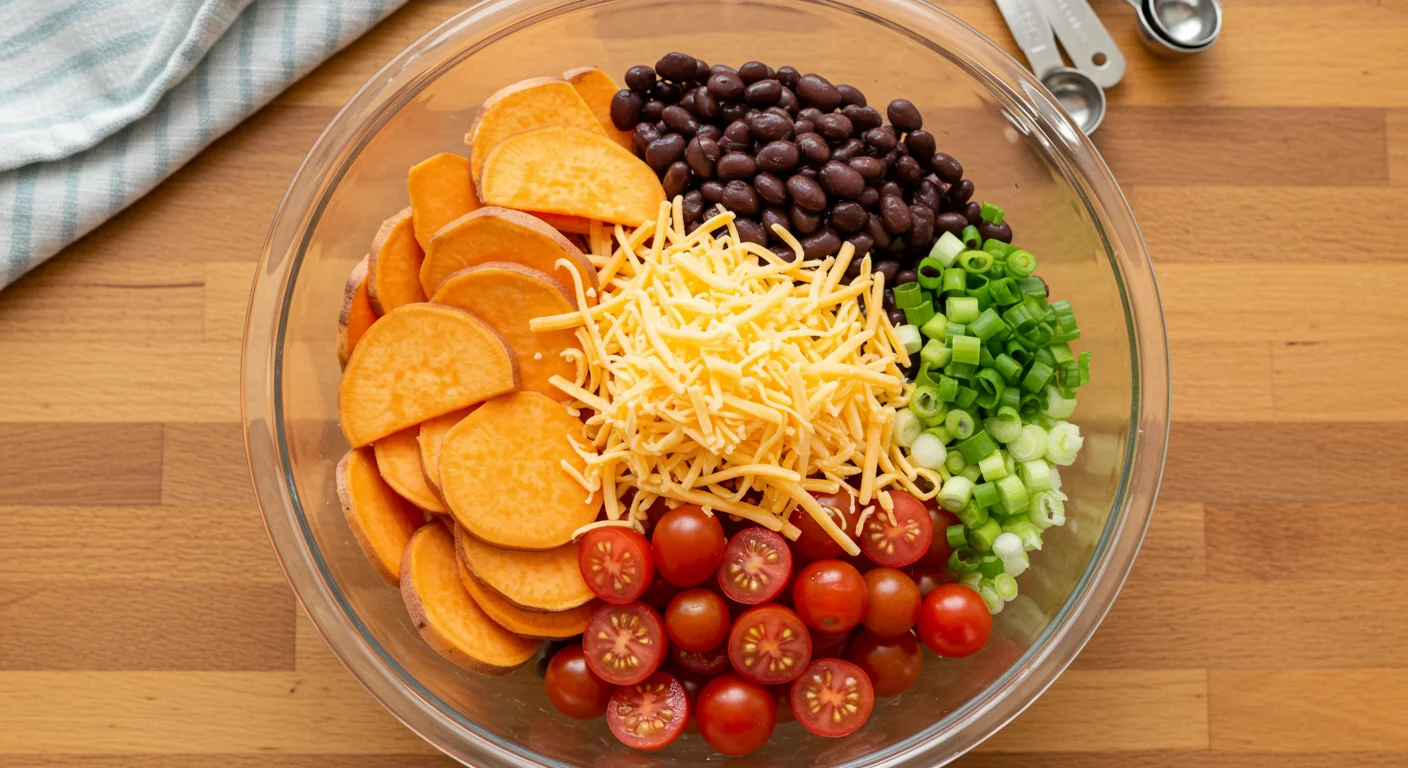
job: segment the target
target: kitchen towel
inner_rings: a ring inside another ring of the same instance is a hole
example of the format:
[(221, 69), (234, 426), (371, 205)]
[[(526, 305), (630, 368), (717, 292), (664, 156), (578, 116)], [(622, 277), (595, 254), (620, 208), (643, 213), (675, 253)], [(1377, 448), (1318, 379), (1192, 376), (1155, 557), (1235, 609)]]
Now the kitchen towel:
[(198, 152), (406, 1), (399, 0), (0, 0), (0, 289), (154, 188)]

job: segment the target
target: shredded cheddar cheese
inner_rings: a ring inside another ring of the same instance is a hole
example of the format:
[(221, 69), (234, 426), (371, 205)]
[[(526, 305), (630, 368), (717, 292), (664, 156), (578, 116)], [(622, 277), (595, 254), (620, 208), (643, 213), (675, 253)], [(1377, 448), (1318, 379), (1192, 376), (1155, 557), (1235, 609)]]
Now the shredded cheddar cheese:
[(792, 262), (738, 237), (731, 213), (720, 213), (692, 232), (685, 232), (680, 199), (662, 204), (657, 218), (629, 233), (617, 225), (612, 233), (594, 224), (589, 239), (601, 291), (600, 302), (586, 302), (585, 280), (566, 259), (557, 263), (572, 270), (580, 311), (532, 319), (533, 331), (575, 329), (582, 348), (567, 351), (577, 370), (573, 381), (557, 375), (551, 380), (575, 411), (591, 411), (585, 425), (589, 444), (574, 446), (587, 465), (577, 480), (587, 492), (604, 491), (607, 524), (639, 526), (651, 504), (663, 498), (671, 505), (687, 503), (747, 519), (795, 539), (799, 531), (789, 518), (798, 506), (851, 555), (860, 549), (810, 493), (849, 490), (870, 513), (891, 507), (883, 488), (894, 486), (926, 499), (937, 493), (939, 477), (910, 466), (889, 436), (895, 415), (912, 393), (900, 369), (909, 359), (882, 308), (884, 275), (872, 271), (868, 255), (860, 261), (858, 277), (845, 281), (855, 250), (847, 243), (836, 257), (804, 263), (796, 239), (779, 228), (779, 235), (797, 254)]

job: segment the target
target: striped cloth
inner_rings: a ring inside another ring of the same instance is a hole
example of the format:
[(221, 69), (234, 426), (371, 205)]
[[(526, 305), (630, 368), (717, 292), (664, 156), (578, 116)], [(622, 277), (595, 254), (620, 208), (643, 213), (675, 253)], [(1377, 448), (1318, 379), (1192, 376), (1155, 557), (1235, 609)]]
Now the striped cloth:
[(381, 20), (406, 0), (0, 0), (0, 289), (145, 194), (212, 142), (314, 67)]

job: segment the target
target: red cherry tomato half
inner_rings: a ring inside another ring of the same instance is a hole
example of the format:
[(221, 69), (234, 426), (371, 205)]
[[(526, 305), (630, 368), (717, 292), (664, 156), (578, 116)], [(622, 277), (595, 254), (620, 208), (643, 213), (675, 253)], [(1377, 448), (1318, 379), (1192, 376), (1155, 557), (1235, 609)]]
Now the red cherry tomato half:
[(719, 648), (728, 637), (731, 620), (728, 604), (722, 596), (710, 590), (701, 588), (691, 588), (678, 593), (670, 602), (665, 613), (665, 623), (666, 631), (674, 647), (693, 652), (704, 652)]
[(740, 675), (755, 682), (766, 685), (785, 683), (796, 678), (806, 666), (811, 657), (811, 638), (806, 628), (795, 612), (783, 606), (770, 604), (754, 607), (741, 614), (735, 622), (728, 643), (728, 653), (731, 664)]
[(862, 622), (867, 629), (880, 636), (892, 637), (907, 633), (918, 620), (918, 614), (923, 598), (918, 587), (910, 577), (896, 569), (886, 567), (874, 569), (864, 575), (867, 592), (867, 608)]
[(956, 524), (960, 522), (954, 514), (938, 506), (935, 500), (925, 502), (929, 515), (933, 533), (928, 549), (920, 561), (946, 567), (953, 550), (948, 541), (946, 533), (949, 526)]
[(812, 644), (812, 659), (829, 658), (839, 658), (843, 656), (843, 652), (851, 638), (852, 632), (848, 631), (834, 633), (824, 632), (809, 628)]
[(862, 669), (871, 681), (875, 697), (884, 697), (897, 695), (908, 689), (918, 680), (923, 664), (923, 653), (918, 641), (912, 633), (907, 632), (896, 637), (884, 638), (862, 629), (853, 638), (845, 653), (845, 658)]
[(787, 585), (792, 569), (792, 554), (784, 538), (768, 529), (754, 526), (741, 531), (729, 540), (717, 572), (718, 582), (725, 595), (736, 602), (750, 605), (769, 602), (779, 595)]
[(793, 586), (794, 603), (797, 613), (807, 626), (825, 632), (845, 632), (859, 624), (867, 609), (867, 596), (864, 578), (856, 568), (840, 560), (830, 559), (812, 562), (798, 573)]
[(583, 650), (588, 664), (592, 671), (607, 682), (618, 685), (632, 685), (644, 680), (657, 670), (663, 661), (666, 643), (664, 628), (659, 614), (653, 608), (637, 602), (622, 606), (605, 604), (591, 618), (583, 634)]
[(636, 684), (618, 686), (612, 695), (607, 710), (607, 722), (613, 734), (625, 745), (639, 750), (655, 750), (667, 746), (681, 734), (689, 717), (689, 706), (685, 688), (679, 680), (666, 672), (657, 672)]
[(929, 513), (922, 503), (910, 494), (899, 491), (888, 491), (893, 507), (893, 511), (887, 511), (877, 501), (873, 502), (874, 510), (867, 519), (857, 543), (864, 554), (879, 565), (890, 567), (900, 567), (914, 563), (924, 556), (930, 547), (934, 531)]
[(579, 548), (579, 566), (583, 577), (592, 592), (606, 602), (614, 604), (626, 604), (639, 598), (649, 586), (654, 576), (653, 558), (650, 544), (643, 535), (631, 529), (622, 527), (605, 527), (591, 530), (582, 538)]
[[(799, 506), (790, 516), (790, 520), (801, 532), (791, 546), (797, 554), (809, 560), (815, 560), (840, 557), (845, 552), (807, 511)], [(859, 515), (854, 497), (844, 489), (835, 494), (811, 493), (822, 507), (833, 512), (833, 521), (846, 532), (853, 531)]]
[(605, 713), (613, 688), (590, 670), (580, 645), (574, 644), (564, 647), (554, 654), (546, 669), (545, 676), (546, 693), (555, 708), (569, 717), (577, 719), (593, 719)]
[(905, 573), (911, 577), (918, 587), (922, 597), (927, 595), (941, 585), (956, 582), (954, 574), (948, 569), (946, 564), (937, 564), (922, 560), (906, 569)]
[(691, 587), (701, 584), (714, 574), (723, 555), (726, 539), (722, 526), (714, 516), (705, 514), (699, 506), (686, 503), (664, 514), (656, 525), (652, 534), (652, 546), (656, 570), (669, 582), (679, 587)]
[(726, 647), (721, 647), (705, 652), (699, 653), (683, 650), (673, 646), (670, 651), (670, 657), (675, 666), (696, 674), (712, 677), (728, 670), (730, 666)]
[(746, 755), (762, 747), (771, 736), (778, 719), (777, 704), (772, 690), (734, 674), (724, 674), (708, 682), (698, 695), (696, 714), (700, 733), (708, 744), (721, 753), (732, 756)]
[(866, 673), (854, 664), (840, 659), (822, 659), (812, 663), (805, 672), (793, 685), (791, 696), (793, 711), (799, 723), (812, 733), (825, 737), (841, 737), (855, 732), (866, 722), (873, 708), (874, 696), (872, 685)]
[(949, 657), (963, 657), (975, 653), (986, 644), (991, 634), (992, 616), (982, 598), (972, 588), (959, 584), (946, 584), (937, 588), (924, 598), (918, 623), (918, 632), (925, 645), (938, 655)]

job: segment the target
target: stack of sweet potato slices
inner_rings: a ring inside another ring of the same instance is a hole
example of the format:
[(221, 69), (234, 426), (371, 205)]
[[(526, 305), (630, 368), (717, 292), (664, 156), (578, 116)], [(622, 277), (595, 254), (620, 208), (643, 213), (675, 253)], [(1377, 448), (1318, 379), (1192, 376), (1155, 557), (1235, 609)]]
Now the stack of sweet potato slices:
[(532, 333), (532, 318), (574, 311), (597, 296), (596, 269), (570, 238), (589, 232), (594, 222), (635, 227), (656, 216), (665, 195), (653, 171), (629, 151), (629, 138), (609, 122), (609, 100), (618, 87), (603, 71), (589, 66), (555, 78), (534, 78), (506, 87), (484, 102), (465, 139), (470, 154), (440, 153), (410, 168), (407, 183), (410, 206), (385, 221), (348, 279), (339, 319), (338, 357), (344, 371), (337, 396), (341, 428), (352, 449), (337, 466), (337, 488), (347, 522), (377, 573), (401, 590), (413, 621), (431, 647), (461, 667), (494, 675), (510, 671), (534, 656), (541, 640), (579, 635), (597, 605), (580, 574), (573, 532), (598, 518), (600, 494), (588, 496), (565, 467), (580, 473), (586, 464), (572, 445), (585, 446), (583, 426), (548, 380), (555, 375), (573, 378), (576, 365), (563, 353), (580, 345), (572, 332)]

